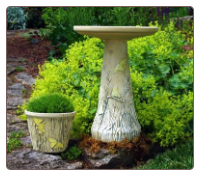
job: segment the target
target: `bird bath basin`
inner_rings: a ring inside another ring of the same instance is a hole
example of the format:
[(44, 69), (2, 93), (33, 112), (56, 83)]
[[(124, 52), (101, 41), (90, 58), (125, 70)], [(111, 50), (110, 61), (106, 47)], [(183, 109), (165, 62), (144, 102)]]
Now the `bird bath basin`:
[(135, 110), (134, 106), (132, 90), (132, 85), (130, 76), (130, 72), (128, 60), (127, 47), (127, 40), (140, 37), (151, 35), (158, 31), (158, 27), (145, 27), (123, 26), (74, 26), (74, 30), (78, 33), (84, 35), (88, 35), (92, 37), (96, 37), (101, 39), (105, 41), (104, 56), (102, 71), (101, 76), (101, 83), (99, 97), (98, 107), (96, 115), (91, 129), (92, 137), (96, 139), (100, 140), (104, 142), (116, 141), (120, 141), (126, 138), (130, 140), (139, 135), (141, 131), (141, 127), (138, 121)]

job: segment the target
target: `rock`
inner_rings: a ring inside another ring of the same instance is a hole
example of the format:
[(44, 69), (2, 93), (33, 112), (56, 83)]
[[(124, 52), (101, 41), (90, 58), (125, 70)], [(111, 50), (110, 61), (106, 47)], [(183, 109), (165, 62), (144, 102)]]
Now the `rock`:
[(184, 16), (186, 17), (181, 17), (181, 20), (184, 21), (188, 21), (193, 20), (193, 16)]
[(23, 104), (23, 100), (22, 97), (9, 97), (11, 98), (7, 98), (7, 109), (17, 109), (18, 104), (19, 105), (22, 105)]
[(22, 62), (27, 61), (23, 58), (7, 58), (7, 62)]
[(9, 95), (22, 96), (23, 95), (22, 90), (26, 88), (20, 83), (14, 83), (12, 86), (8, 87), (7, 92)]
[(13, 84), (10, 78), (8, 76), (7, 79), (7, 86), (11, 86), (9, 85)]
[[(180, 17), (179, 20), (184, 21), (188, 21), (193, 20), (193, 15), (188, 16)], [(177, 21), (178, 18), (176, 17), (174, 18), (170, 18), (170, 20), (175, 21)]]
[(134, 157), (133, 154), (128, 151), (122, 151), (122, 150), (117, 151), (117, 153), (113, 154), (111, 153), (106, 149), (101, 148), (98, 153), (91, 153), (86, 149), (84, 149), (84, 153), (83, 151), (85, 161), (88, 165), (90, 168), (99, 169), (114, 169), (119, 168), (124, 165), (126, 166), (131, 165), (133, 165), (134, 161)]
[(30, 85), (35, 83), (35, 79), (30, 75), (24, 72), (18, 74), (14, 77), (19, 81), (22, 81), (23, 85), (24, 84)]
[(8, 88), (10, 89), (14, 89), (12, 90), (18, 89), (22, 89), (20, 90), (24, 89), (24, 86), (20, 83), (14, 83), (13, 85)]
[(22, 123), (17, 123), (13, 124), (9, 125), (11, 124), (7, 124), (7, 128), (8, 136), (10, 132), (14, 132), (17, 133), (19, 131), (23, 131), (27, 134), (29, 134), (27, 122), (20, 122)]
[(73, 163), (66, 163), (64, 167), (66, 169), (82, 169), (83, 167), (83, 163), (81, 162), (77, 162)]
[(7, 30), (7, 35), (14, 35), (16, 32), (16, 30)]
[(37, 38), (35, 38), (31, 40), (31, 43), (34, 44), (38, 44), (38, 42), (39, 42)]
[(31, 139), (30, 136), (27, 136), (19, 139), (22, 141), (23, 145), (28, 146), (32, 145)]
[(29, 148), (24, 148), (26, 149), (17, 150), (7, 155), (7, 168), (10, 169), (79, 169), (83, 167), (83, 164), (80, 162), (72, 163), (68, 163), (63, 160), (62, 159), (59, 155), (42, 153), (34, 151), (33, 150)]
[(7, 120), (8, 124), (12, 124), (22, 122), (22, 120), (18, 118), (15, 114), (7, 114)]
[(7, 67), (7, 75), (8, 75), (15, 71), (16, 68), (14, 67)]

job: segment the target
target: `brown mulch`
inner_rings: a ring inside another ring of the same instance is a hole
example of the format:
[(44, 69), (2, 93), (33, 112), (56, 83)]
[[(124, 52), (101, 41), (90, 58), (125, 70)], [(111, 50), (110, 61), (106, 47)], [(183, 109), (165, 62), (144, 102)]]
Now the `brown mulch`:
[(134, 153), (135, 161), (137, 164), (143, 162), (144, 158), (148, 156), (149, 154), (149, 145), (152, 145), (152, 140), (147, 136), (143, 133), (141, 133), (140, 136), (133, 138), (134, 139), (130, 141), (127, 139), (125, 139), (119, 142), (114, 141), (106, 143), (95, 139), (88, 135), (83, 136), (83, 138), (79, 145), (80, 148), (87, 148), (89, 152), (94, 153), (98, 153), (101, 148), (104, 148), (108, 150), (112, 153), (116, 153), (117, 151), (121, 149), (125, 149), (127, 151)]
[(19, 35), (28, 31), (22, 32), (21, 31), (18, 33), (16, 33), (12, 35), (7, 35), (7, 58), (23, 58), (24, 62), (22, 63), (24, 64), (26, 69), (25, 71), (34, 76), (38, 75), (38, 65), (43, 65), (46, 60), (47, 60), (49, 55), (49, 51), (54, 47), (50, 45), (50, 41), (49, 41), (46, 39), (44, 39), (39, 36), (37, 38), (38, 43), (34, 43), (32, 40), (34, 39), (31, 37), (22, 37)]

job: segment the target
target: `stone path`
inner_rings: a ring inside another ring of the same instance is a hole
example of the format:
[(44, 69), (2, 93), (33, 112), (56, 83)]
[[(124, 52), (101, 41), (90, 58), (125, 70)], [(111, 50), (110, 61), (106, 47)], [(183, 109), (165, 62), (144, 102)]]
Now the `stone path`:
[(83, 164), (81, 162), (69, 163), (65, 162), (59, 155), (47, 154), (42, 153), (31, 150), (33, 149), (27, 148), (26, 149), (18, 150), (13, 151), (12, 153), (7, 156), (7, 168), (10, 169), (79, 169), (83, 168)]

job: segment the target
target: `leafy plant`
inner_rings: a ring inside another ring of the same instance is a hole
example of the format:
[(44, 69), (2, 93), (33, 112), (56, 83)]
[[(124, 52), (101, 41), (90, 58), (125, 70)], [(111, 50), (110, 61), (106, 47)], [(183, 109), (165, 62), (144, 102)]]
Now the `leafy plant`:
[(27, 119), (27, 117), (24, 113), (26, 109), (27, 105), (27, 104), (25, 101), (21, 106), (19, 105), (18, 104), (16, 112), (18, 116), (22, 121), (26, 121)]
[(62, 153), (61, 154), (62, 159), (66, 159), (71, 160), (77, 159), (82, 153), (82, 152), (76, 145), (72, 147), (71, 147), (68, 149), (66, 149), (68, 150)]
[(7, 12), (7, 29), (25, 29), (26, 27), (26, 17), (27, 15), (21, 7), (8, 7)]
[(24, 70), (22, 67), (17, 67), (14, 69), (18, 72), (20, 72)]
[(7, 142), (7, 152), (11, 152), (12, 150), (20, 148), (23, 144), (21, 140), (18, 139), (21, 138), (25, 136), (25, 133), (22, 131), (18, 131), (17, 133), (11, 132)]
[(171, 150), (168, 150), (162, 154), (160, 154), (154, 159), (150, 159), (146, 164), (142, 166), (136, 167), (136, 169), (192, 169), (193, 167), (193, 142), (194, 141), (190, 140), (183, 145), (177, 145), (175, 149)]
[(43, 7), (26, 7), (25, 6), (24, 11), (27, 15), (26, 18), (27, 28), (33, 28), (33, 29), (45, 27), (45, 24), (43, 19), (42, 18), (42, 10), (45, 8)]
[[(69, 45), (78, 40), (80, 41), (84, 38), (73, 30), (73, 25), (99, 25), (108, 26), (106, 25), (113, 26), (133, 26), (140, 25), (147, 26), (150, 22), (154, 22), (162, 16), (162, 20), (167, 24), (169, 23), (169, 14), (170, 12), (169, 7), (166, 7), (167, 11), (162, 8), (161, 12), (157, 11), (156, 7), (48, 7), (44, 8), (42, 17), (45, 21), (46, 27), (49, 31), (48, 37), (51, 41), (51, 43), (55, 46), (54, 57), (57, 53), (61, 54), (60, 57), (62, 57)], [(167, 12), (167, 17), (163, 18), (163, 12)]]
[[(193, 51), (186, 51), (183, 49), (183, 45), (188, 43), (186, 41), (186, 36), (179, 31), (174, 27), (173, 23), (171, 23), (163, 30), (159, 29), (159, 30), (156, 34), (152, 36), (139, 38), (129, 42), (128, 46), (130, 65), (133, 70), (137, 70), (138, 72), (142, 72), (145, 77), (152, 75), (155, 79), (157, 85), (170, 92), (173, 94), (180, 95), (184, 92), (185, 93), (192, 90), (193, 78), (193, 66), (192, 64), (193, 60), (193, 56), (189, 53)], [(186, 67), (190, 67), (190, 69), (186, 71)], [(183, 76), (183, 72), (189, 76)]]
[(27, 110), (32, 112), (45, 113), (62, 113), (73, 112), (74, 109), (72, 104), (70, 100), (64, 96), (60, 94), (45, 94), (30, 100), (27, 105)]
[(142, 127), (144, 132), (148, 133), (151, 138), (155, 141), (160, 142), (160, 146), (172, 146), (181, 141), (183, 141), (190, 136), (191, 136), (193, 128), (192, 123), (193, 125), (193, 93), (190, 92), (189, 94), (182, 97), (175, 96), (171, 97), (169, 93), (165, 91), (161, 91), (155, 95), (152, 99), (150, 99), (146, 102), (140, 103), (136, 108), (138, 119)]

